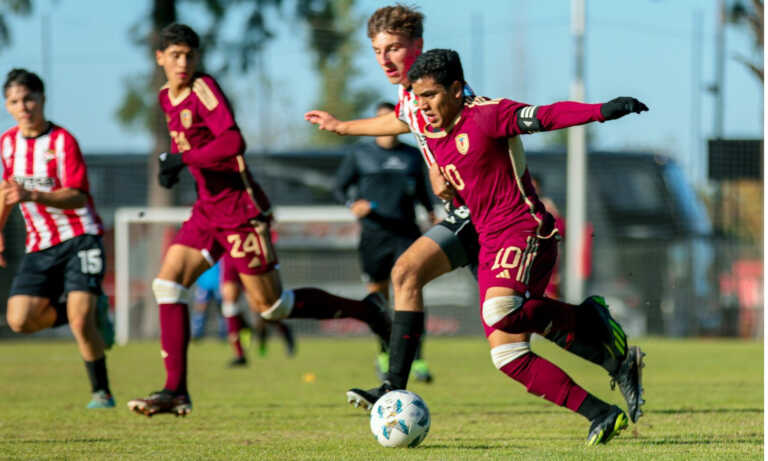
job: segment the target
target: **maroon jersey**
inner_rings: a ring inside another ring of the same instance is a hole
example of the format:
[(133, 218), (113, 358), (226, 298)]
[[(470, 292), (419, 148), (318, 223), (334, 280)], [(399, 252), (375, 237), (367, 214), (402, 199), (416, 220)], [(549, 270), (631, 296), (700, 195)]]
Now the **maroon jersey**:
[(192, 84), (176, 97), (171, 97), (168, 86), (163, 86), (158, 95), (158, 101), (165, 115), (172, 142), (171, 152), (183, 154), (186, 165), (196, 181), (198, 197), (195, 207), (218, 227), (234, 227), (260, 215), (269, 216), (270, 204), (266, 196), (247, 168), (243, 156), (245, 145), (228, 101), (213, 78), (199, 73), (193, 80)]
[(10, 129), (0, 136), (0, 149), (3, 168), (2, 180), (13, 180), (27, 189), (48, 192), (64, 188), (73, 188), (87, 194), (87, 202), (84, 207), (76, 209), (60, 209), (33, 202), (24, 202), (19, 204), (26, 227), (26, 251), (29, 253), (49, 248), (71, 238), (85, 234), (102, 235), (103, 231), (102, 222), (95, 209), (93, 200), (90, 194), (86, 166), (82, 155), (76, 140), (66, 129), (51, 123), (48, 130), (34, 138), (23, 137), (18, 126)]
[[(425, 130), (428, 144), (444, 174), (470, 209), (472, 220), (478, 232), (481, 245), (490, 243), (494, 235), (510, 227), (535, 235), (540, 238), (548, 238), (556, 233), (553, 218), (538, 199), (529, 174), (522, 145), (517, 135), (524, 133), (518, 126), (518, 109), (533, 110), (529, 105), (505, 99), (490, 99), (478, 97), (466, 98), (461, 112), (447, 129), (437, 131)], [(539, 106), (537, 115), (544, 130), (556, 129), (597, 120), (602, 121), (599, 105), (564, 102), (545, 106)]]

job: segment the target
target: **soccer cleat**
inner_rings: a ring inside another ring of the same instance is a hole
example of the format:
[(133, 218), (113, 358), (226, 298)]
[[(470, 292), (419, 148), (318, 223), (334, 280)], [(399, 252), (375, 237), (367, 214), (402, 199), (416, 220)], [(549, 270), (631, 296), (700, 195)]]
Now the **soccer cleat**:
[(596, 324), (602, 325), (599, 335), (604, 346), (611, 357), (620, 362), (623, 361), (627, 353), (627, 338), (625, 333), (619, 323), (615, 321), (611, 315), (607, 304), (602, 296), (589, 296), (580, 306), (585, 309), (588, 309), (588, 314)]
[(98, 409), (115, 408), (115, 403), (114, 398), (104, 390), (100, 390), (93, 393), (91, 401), (87, 404), (86, 408), (91, 409)]
[(185, 416), (191, 412), (192, 408), (192, 404), (188, 394), (177, 394), (164, 389), (160, 391), (152, 393), (148, 397), (144, 398), (133, 399), (127, 403), (128, 407), (131, 411), (151, 417), (155, 414), (162, 413), (170, 413), (179, 416)]
[(592, 421), (586, 444), (588, 446), (594, 446), (600, 444), (606, 444), (614, 437), (619, 435), (621, 431), (628, 427), (628, 419), (626, 414), (617, 406), (611, 406), (610, 411)]
[(389, 345), (389, 340), (391, 332), (392, 322), (387, 301), (381, 293), (376, 292), (372, 292), (361, 301), (370, 305), (374, 314), (368, 324), (370, 328), (379, 338), (380, 344), (383, 351), (388, 351)]
[(232, 368), (243, 367), (247, 366), (247, 360), (245, 356), (235, 357), (228, 363), (228, 367)]
[(387, 382), (384, 382), (381, 386), (367, 390), (364, 390), (355, 388), (348, 390), (346, 394), (347, 402), (351, 404), (356, 408), (363, 406), (363, 410), (370, 411), (376, 401), (389, 391), (393, 390), (392, 386)]
[(389, 354), (386, 352), (380, 352), (377, 356), (375, 360), (375, 368), (378, 379), (383, 383), (386, 379), (386, 375), (389, 369)]
[(618, 386), (627, 403), (628, 413), (632, 422), (636, 423), (639, 418), (642, 414), (641, 406), (645, 404), (643, 397), (642, 376), (642, 369), (644, 366), (643, 358), (647, 355), (637, 346), (630, 347), (626, 358), (620, 365), (616, 373), (612, 375), (611, 388), (613, 389)]
[(115, 333), (114, 326), (109, 313), (109, 300), (107, 296), (102, 294), (97, 298), (96, 315), (97, 326), (101, 334), (104, 343), (105, 349), (109, 349), (114, 345), (115, 339)]
[(430, 372), (426, 361), (422, 359), (418, 359), (413, 362), (412, 367), (412, 374), (415, 380), (426, 383), (430, 383), (433, 381), (433, 377)]

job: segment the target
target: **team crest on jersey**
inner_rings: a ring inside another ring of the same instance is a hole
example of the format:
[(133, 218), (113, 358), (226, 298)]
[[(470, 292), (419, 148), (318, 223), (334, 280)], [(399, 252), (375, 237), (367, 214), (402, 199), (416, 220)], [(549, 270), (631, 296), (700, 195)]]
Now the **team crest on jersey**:
[(457, 149), (460, 154), (464, 155), (468, 152), (470, 144), (469, 143), (469, 139), (468, 134), (464, 133), (460, 133), (455, 138)]
[(44, 156), (46, 161), (51, 161), (55, 159), (56, 155), (54, 150), (52, 149), (47, 149), (46, 151), (45, 149)]
[(187, 129), (192, 125), (192, 114), (191, 110), (187, 109), (185, 109), (180, 112), (180, 120), (184, 128)]

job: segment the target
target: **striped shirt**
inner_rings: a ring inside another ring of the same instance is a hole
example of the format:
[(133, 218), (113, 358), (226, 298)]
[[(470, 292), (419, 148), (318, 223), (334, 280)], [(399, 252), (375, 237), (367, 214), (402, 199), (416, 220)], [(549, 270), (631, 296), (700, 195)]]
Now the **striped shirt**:
[(92, 197), (90, 196), (86, 165), (76, 140), (67, 130), (51, 123), (48, 130), (34, 138), (25, 138), (18, 126), (8, 130), (0, 136), (0, 156), (2, 160), (4, 181), (12, 179), (28, 190), (49, 192), (64, 188), (70, 188), (79, 190), (87, 195), (87, 204), (81, 208), (65, 210), (44, 205), (31, 201), (20, 203), (20, 207), (26, 226), (26, 249), (27, 253), (43, 250), (83, 234), (103, 235), (102, 222), (95, 209)]

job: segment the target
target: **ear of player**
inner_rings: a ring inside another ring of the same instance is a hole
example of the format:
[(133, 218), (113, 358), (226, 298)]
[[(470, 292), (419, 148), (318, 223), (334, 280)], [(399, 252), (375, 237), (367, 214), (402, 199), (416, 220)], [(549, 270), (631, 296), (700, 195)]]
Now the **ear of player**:
[(169, 189), (173, 187), (179, 180), (178, 176), (185, 165), (184, 163), (182, 154), (175, 154), (164, 152), (158, 156), (159, 166), (158, 181), (161, 186)]
[(601, 105), (600, 109), (601, 113), (605, 120), (614, 120), (630, 113), (639, 113), (650, 110), (645, 104), (633, 97), (618, 97)]

